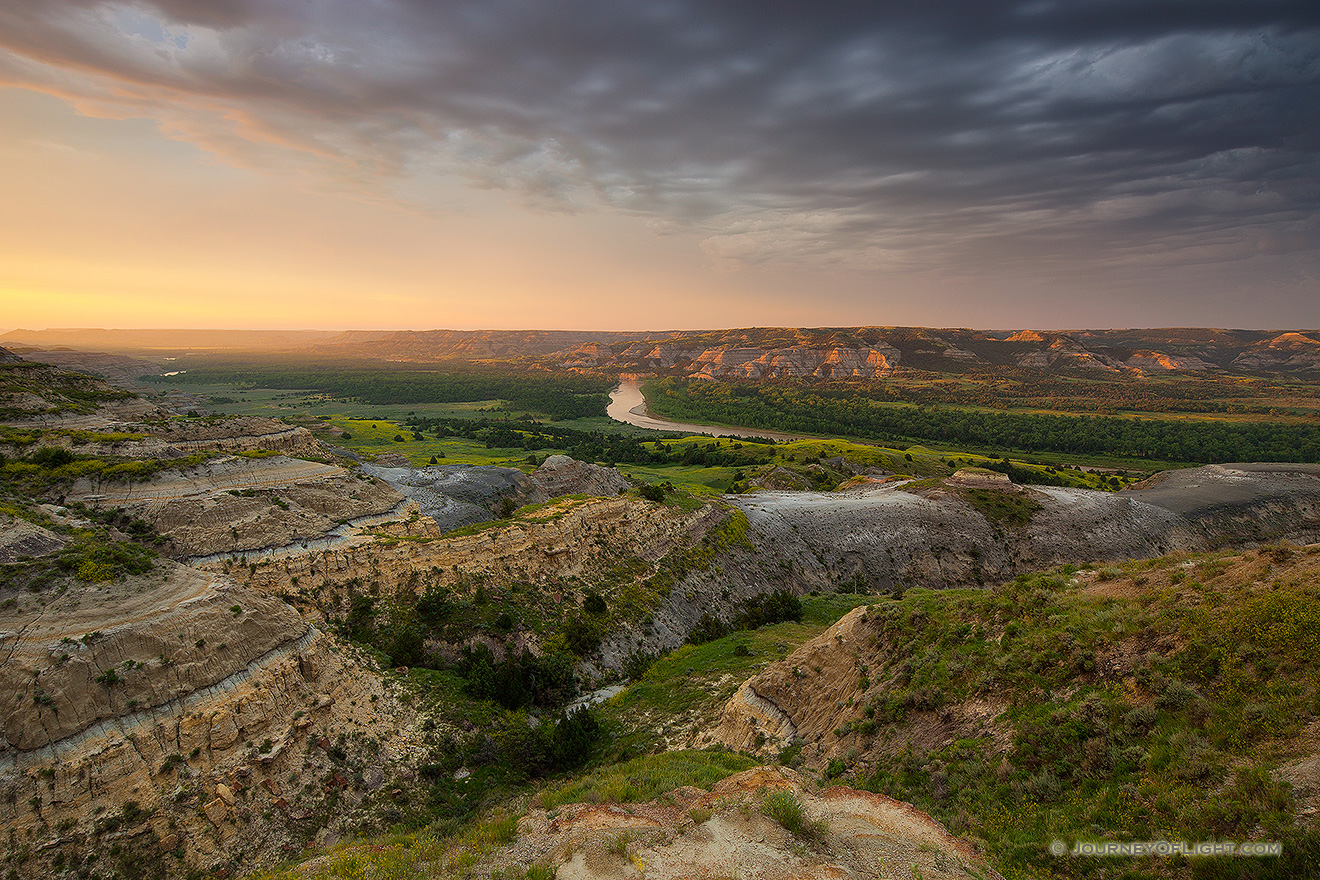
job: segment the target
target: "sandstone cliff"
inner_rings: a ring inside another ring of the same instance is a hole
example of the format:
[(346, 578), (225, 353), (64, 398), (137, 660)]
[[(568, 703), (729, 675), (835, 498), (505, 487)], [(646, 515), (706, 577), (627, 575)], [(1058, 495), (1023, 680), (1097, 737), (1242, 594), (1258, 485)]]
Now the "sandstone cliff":
[[(298, 850), (313, 836), (350, 829), (358, 805), (398, 773), (411, 773), (425, 747), (396, 693), (277, 599), (243, 588), (223, 578), (162, 562), (162, 571), (120, 583), (68, 591), (41, 604), (35, 597), (3, 612), (0, 677), (5, 740), (0, 745), (0, 818), (26, 845), (6, 855), (10, 868), (44, 872), (59, 864), (90, 864), (100, 856), (103, 868), (165, 860), (151, 870), (169, 876), (237, 859), (248, 866), (270, 863)], [(371, 744), (355, 739), (369, 729)]]

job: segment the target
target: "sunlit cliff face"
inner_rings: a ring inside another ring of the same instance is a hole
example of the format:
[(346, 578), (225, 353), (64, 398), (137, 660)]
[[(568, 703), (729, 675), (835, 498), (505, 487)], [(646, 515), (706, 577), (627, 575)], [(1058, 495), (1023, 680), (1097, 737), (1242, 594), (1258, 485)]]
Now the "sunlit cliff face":
[(612, 328), (884, 323), (991, 326), (1169, 325), (1305, 326), (1320, 276), (1320, 163), (1313, 117), (1320, 100), (1320, 16), (1309, 2), (1197, 4), (1154, 2), (796, 5), (585, 0), (549, 5), (518, 0), (249, 2), (245, 0), (14, 0), (0, 9), (0, 282), (0, 325), (519, 327)]

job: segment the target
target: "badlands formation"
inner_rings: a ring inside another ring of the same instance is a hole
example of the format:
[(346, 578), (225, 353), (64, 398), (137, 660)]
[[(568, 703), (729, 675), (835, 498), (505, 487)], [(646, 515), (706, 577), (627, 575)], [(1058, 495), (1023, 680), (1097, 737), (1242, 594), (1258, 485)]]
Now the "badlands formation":
[(707, 378), (872, 378), (907, 369), (948, 373), (990, 367), (1002, 367), (1139, 377), (1172, 373), (1245, 372), (1286, 374), (1320, 368), (1320, 332), (1277, 332), (1182, 328), (1158, 330), (988, 331), (955, 328), (849, 327), (845, 328), (750, 328), (702, 332), (635, 333), (551, 331), (435, 331), (350, 332), (317, 341), (312, 348), (319, 355), (427, 361), (501, 359), (532, 359), (567, 367)]
[[(834, 493), (772, 491), (678, 505), (641, 499), (617, 471), (554, 456), (529, 475), (509, 468), (414, 467), (396, 459), (362, 463), (301, 428), (259, 418), (177, 420), (101, 384), (10, 362), (47, 383), (10, 395), (1, 451), (9, 461), (68, 461), (117, 462), (41, 489), (41, 496), (7, 506), (0, 559), (27, 581), (6, 580), (0, 605), (0, 820), (8, 831), (5, 868), (35, 876), (184, 876), (197, 870), (251, 871), (397, 820), (464, 725), (438, 716), (411, 679), (335, 634), (359, 599), (440, 592), (472, 603), (495, 601), (546, 626), (476, 633), (426, 647), (448, 657), (482, 644), (498, 654), (540, 651), (585, 596), (599, 595), (611, 611), (575, 670), (584, 688), (618, 681), (630, 658), (676, 648), (703, 619), (731, 620), (745, 600), (777, 589), (803, 594), (851, 581), (862, 593), (987, 584), (1062, 561), (1142, 558), (1230, 543), (1320, 539), (1320, 474), (1315, 467), (1226, 465), (1176, 472), (1124, 493), (1021, 487), (973, 473), (942, 480), (865, 479)], [(901, 864), (924, 877), (995, 876), (974, 849), (910, 806), (843, 787), (820, 788), (789, 770), (764, 768), (722, 781), (712, 791), (680, 790), (658, 802), (629, 806), (580, 805), (527, 814), (506, 857), (519, 865), (549, 857), (565, 877), (646, 876), (707, 876), (726, 871), (731, 858), (767, 877), (868, 876), (870, 863)], [(815, 762), (834, 755), (835, 696), (815, 701), (782, 663), (742, 687), (719, 727), (692, 736), (752, 751), (806, 737)], [(745, 803), (787, 789), (825, 831), (810, 848)], [(823, 657), (837, 645), (865, 645), (866, 614), (859, 610), (807, 647), (822, 669), (849, 666), (851, 656)], [(1008, 518), (986, 515), (977, 493), (999, 493)], [(143, 543), (162, 554), (141, 571), (130, 566)], [(36, 481), (45, 464), (20, 471)], [(87, 548), (95, 529), (105, 544)]]

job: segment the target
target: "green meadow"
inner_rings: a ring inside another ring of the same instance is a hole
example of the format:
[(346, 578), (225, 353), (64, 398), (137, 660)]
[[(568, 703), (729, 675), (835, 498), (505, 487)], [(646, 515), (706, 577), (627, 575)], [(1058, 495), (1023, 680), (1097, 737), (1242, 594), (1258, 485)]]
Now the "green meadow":
[[(698, 465), (615, 463), (621, 472), (642, 483), (671, 483), (674, 487), (700, 494), (722, 494), (761, 468), (782, 467), (809, 477), (824, 470), (829, 482), (815, 484), (820, 488), (834, 488), (848, 480), (850, 474), (834, 460), (842, 459), (859, 467), (875, 467), (920, 478), (940, 478), (965, 467), (982, 467), (1000, 461), (987, 456), (962, 452), (954, 453), (917, 446), (902, 449), (869, 445), (838, 439), (803, 439), (766, 446), (741, 440), (692, 436), (661, 441), (668, 449), (681, 451), (685, 446), (741, 451), (772, 458), (769, 465), (703, 467)], [(549, 454), (566, 453), (566, 449), (489, 448), (480, 441), (457, 438), (435, 439), (427, 436), (419, 440), (413, 431), (399, 422), (337, 415), (326, 416), (325, 421), (346, 432), (349, 436), (326, 438), (369, 458), (386, 452), (401, 454), (416, 466), (427, 466), (434, 457), (437, 464), (494, 465), (531, 470)], [(1012, 459), (1011, 465), (1031, 473), (1036, 481), (1056, 480), (1062, 485), (1095, 489), (1116, 488), (1101, 474)]]
[[(499, 465), (530, 471), (547, 455), (570, 450), (489, 447), (482, 441), (455, 437), (418, 439), (403, 423), (411, 417), (494, 421), (532, 416), (560, 428), (636, 437), (645, 441), (671, 436), (597, 416), (553, 421), (500, 399), (460, 402), (389, 404), (351, 402), (319, 391), (258, 388), (228, 384), (182, 384), (179, 388), (197, 396), (202, 406), (216, 414), (266, 416), (312, 427), (328, 423), (348, 433), (346, 438), (324, 435), (324, 439), (369, 458), (387, 451), (404, 455), (415, 467), (436, 464)], [(920, 478), (946, 477), (961, 467), (985, 465), (1000, 459), (937, 444), (891, 447), (836, 438), (808, 438), (764, 446), (746, 441), (697, 435), (661, 441), (680, 452), (686, 445), (724, 449), (739, 448), (771, 458), (771, 465), (789, 469), (807, 479), (814, 488), (832, 489), (848, 481), (848, 469), (829, 465), (829, 460), (842, 458), (859, 467), (875, 467)], [(1165, 462), (1099, 459), (1086, 456), (1048, 455), (1012, 460), (1014, 481), (1042, 482), (1093, 489), (1117, 489), (1109, 475), (1072, 468), (1093, 467), (1120, 472), (1119, 485), (1128, 482), (1126, 467), (1135, 479), (1169, 464)], [(712, 466), (618, 462), (616, 468), (640, 483), (666, 483), (695, 494), (712, 495), (743, 488), (747, 479), (770, 466)]]

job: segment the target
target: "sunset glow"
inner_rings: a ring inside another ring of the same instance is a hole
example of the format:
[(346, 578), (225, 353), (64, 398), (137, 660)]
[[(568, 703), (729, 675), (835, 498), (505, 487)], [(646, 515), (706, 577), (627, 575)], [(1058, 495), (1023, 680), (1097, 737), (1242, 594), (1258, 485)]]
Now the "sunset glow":
[(538, 327), (596, 329), (770, 325), (915, 324), (942, 326), (1315, 326), (1320, 285), (1320, 147), (1314, 122), (1320, 103), (1320, 21), (1313, 3), (1218, 4), (1214, 13), (1175, 3), (1164, 16), (1127, 4), (976, 4), (977, 32), (966, 28), (967, 9), (773, 12), (755, 4), (614, 3), (222, 2), (179, 0), (55, 3), (19, 0), (0, 12), (0, 329), (72, 326), (406, 328)]

